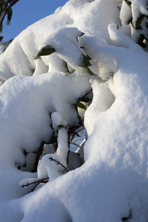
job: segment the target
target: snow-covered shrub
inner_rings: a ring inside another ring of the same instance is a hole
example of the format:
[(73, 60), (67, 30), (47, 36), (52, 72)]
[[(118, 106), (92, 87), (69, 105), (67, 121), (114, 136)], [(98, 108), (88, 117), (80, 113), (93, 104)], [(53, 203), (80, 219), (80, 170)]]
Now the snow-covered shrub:
[(129, 25), (130, 23), (130, 35), (132, 39), (143, 47), (144, 47), (147, 45), (148, 37), (148, 28), (147, 30), (148, 22), (148, 13), (147, 9), (148, 1), (146, 0), (123, 0), (122, 3), (121, 7), (120, 16), (121, 22), (125, 25)]
[[(148, 68), (147, 43), (147, 31), (146, 27), (147, 19), (146, 1), (130, 0), (126, 1), (108, 0), (71, 0), (61, 8), (57, 9), (55, 13), (34, 24), (26, 29), (17, 37), (13, 41), (0, 56), (0, 74), (1, 78), (0, 97), (0, 173), (1, 177), (0, 184), (0, 218), (6, 222), (54, 221), (59, 222), (88, 222), (92, 221), (117, 222), (123, 221), (146, 222), (148, 218), (147, 208), (148, 200), (148, 168), (147, 164), (148, 152), (147, 130), (148, 120), (148, 103), (147, 72)], [(139, 43), (139, 35), (145, 36)], [(77, 150), (74, 145), (80, 146)]]

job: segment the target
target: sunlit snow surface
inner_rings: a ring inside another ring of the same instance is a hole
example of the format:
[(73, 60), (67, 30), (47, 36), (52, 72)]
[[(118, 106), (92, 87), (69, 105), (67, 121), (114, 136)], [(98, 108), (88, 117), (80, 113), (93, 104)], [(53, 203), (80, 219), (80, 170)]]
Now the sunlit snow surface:
[[(129, 222), (146, 222), (148, 218), (147, 208), (148, 204), (148, 167), (147, 163), (148, 155), (148, 62), (147, 53), (127, 36), (122, 33), (116, 28), (119, 24), (119, 15), (118, 2), (114, 0), (97, 0), (93, 1), (85, 0), (71, 0), (62, 8), (58, 9), (56, 13), (34, 24), (20, 34), (0, 57), (0, 75), (7, 80), (0, 88), (0, 177), (0, 220), (6, 222), (30, 222), (34, 221), (69, 222), (121, 222), (121, 219), (130, 217)], [(52, 136), (51, 123), (56, 125), (60, 118), (56, 121), (53, 113), (58, 112), (64, 119), (65, 123), (78, 124), (78, 118), (76, 110), (70, 105), (76, 103), (76, 99), (88, 92), (92, 87), (93, 97), (92, 102), (85, 113), (84, 122), (88, 138), (84, 147), (84, 153), (85, 163), (79, 168), (50, 181), (36, 191), (29, 193), (31, 189), (19, 187), (19, 183), (23, 178), (36, 178), (36, 173), (23, 172), (16, 169), (16, 165), (23, 164), (25, 160), (23, 153), (24, 149), (31, 152), (36, 151), (42, 141), (48, 142)], [(69, 63), (72, 69), (78, 65), (77, 56), (82, 56), (81, 48), (85, 48), (85, 53), (92, 57), (92, 71), (97, 75), (89, 76), (81, 66), (75, 73), (66, 76), (61, 66), (62, 59)], [(52, 38), (49, 36), (56, 36), (54, 44), (58, 51), (55, 57), (46, 56), (41, 59), (35, 59), (41, 47), (50, 42)], [(79, 31), (85, 33), (79, 40), (80, 46), (73, 36), (79, 35)], [(73, 55), (70, 46), (75, 50)], [(78, 29), (69, 29), (74, 27)], [(56, 61), (59, 62), (56, 67)]]

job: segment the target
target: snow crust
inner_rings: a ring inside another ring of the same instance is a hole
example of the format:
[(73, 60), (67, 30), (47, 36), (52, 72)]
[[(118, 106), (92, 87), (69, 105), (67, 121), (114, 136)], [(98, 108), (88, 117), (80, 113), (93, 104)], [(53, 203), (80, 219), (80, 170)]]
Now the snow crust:
[[(128, 6), (123, 2), (120, 14), (117, 0), (80, 0), (71, 0), (62, 7), (56, 10), (55, 14), (49, 16), (27, 28), (18, 36), (0, 56), (0, 74), (1, 78), (0, 95), (0, 173), (1, 177), (0, 184), (0, 219), (5, 222), (30, 222), (34, 221), (79, 222), (88, 222), (92, 221), (105, 222), (120, 222), (125, 219), (131, 222), (146, 222), (148, 218), (147, 206), (148, 202), (148, 167), (147, 163), (148, 153), (148, 143), (147, 138), (148, 130), (148, 79), (147, 75), (148, 65), (148, 57), (147, 52), (134, 42), (131, 34), (132, 30), (130, 25), (121, 24), (128, 21), (130, 11), (126, 14), (125, 10)], [(92, 90), (93, 98), (84, 115), (84, 125), (86, 129), (87, 139), (83, 144), (84, 154), (84, 164), (77, 169), (66, 172), (67, 163), (66, 158), (68, 150), (68, 126), (79, 124), (80, 119), (75, 105), (80, 98), (88, 94)], [(29, 153), (36, 152), (43, 142), (49, 143), (54, 133), (58, 134), (58, 150), (52, 154), (47, 154), (42, 157), (36, 173), (26, 172), (18, 169), (25, 164), (25, 152)], [(147, 14), (144, 8), (145, 1), (131, 0), (132, 8), (133, 22), (137, 20), (139, 10)], [(48, 178), (49, 182), (32, 192), (34, 184), (25, 189), (20, 186), (34, 181)], [(48, 44), (56, 50), (54, 54), (43, 56), (37, 55)], [(88, 55), (91, 59), (89, 65), (82, 66), (82, 61)], [(59, 161), (61, 165), (55, 163)]]

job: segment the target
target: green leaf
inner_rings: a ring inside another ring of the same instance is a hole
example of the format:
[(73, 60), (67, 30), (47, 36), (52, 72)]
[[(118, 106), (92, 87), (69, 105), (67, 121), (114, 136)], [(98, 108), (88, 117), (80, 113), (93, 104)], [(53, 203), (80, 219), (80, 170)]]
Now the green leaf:
[(2, 23), (0, 26), (0, 33), (2, 33), (3, 25)]
[(67, 62), (63, 60), (62, 63), (63, 61), (63, 66), (65, 70), (63, 71), (62, 72), (70, 74), (71, 74), (75, 71), (69, 71)]
[(83, 55), (82, 64), (81, 62), (80, 67), (86, 67), (91, 66), (90, 60), (92, 59), (87, 55)]
[(131, 17), (126, 21), (126, 25), (129, 25), (132, 21), (132, 17)]
[(81, 37), (86, 33), (81, 32), (79, 36), (76, 37), (77, 42), (79, 40), (77, 39)]
[(128, 4), (126, 5), (131, 6), (131, 2), (127, 0), (123, 0)]
[(65, 128), (63, 127), (65, 126), (61, 125), (56, 126), (60, 129), (61, 128)]
[(136, 22), (135, 27), (135, 29), (138, 29), (140, 26), (145, 16), (146, 15), (140, 15)]
[(82, 33), (78, 36), (81, 37), (86, 33), (80, 32)]
[(39, 51), (39, 52), (36, 58), (38, 58), (40, 56), (46, 56), (51, 54), (55, 52), (55, 49), (49, 45), (48, 45), (44, 47)]
[(3, 37), (4, 36), (0, 36), (0, 43), (2, 41)]
[(77, 107), (82, 109), (86, 110), (86, 106), (83, 104), (79, 102), (79, 103), (76, 104)]
[(7, 25), (9, 25), (11, 20), (12, 16), (13, 13), (12, 8), (10, 8), (7, 13)]
[(1, 15), (5, 8), (5, 4), (4, 0), (1, 0), (0, 3), (0, 15)]
[(64, 72), (69, 73), (68, 66), (67, 61), (66, 63), (63, 59), (62, 64), (63, 62), (63, 66), (65, 70)]
[(96, 75), (88, 68), (86, 68), (86, 71), (88, 75)]

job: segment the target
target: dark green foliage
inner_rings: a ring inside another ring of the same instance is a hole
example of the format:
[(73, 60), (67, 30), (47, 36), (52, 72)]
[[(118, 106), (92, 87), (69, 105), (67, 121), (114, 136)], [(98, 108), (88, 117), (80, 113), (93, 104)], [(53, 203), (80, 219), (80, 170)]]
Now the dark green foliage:
[(82, 103), (79, 102), (75, 105), (78, 107), (82, 109), (86, 110), (86, 106)]
[(127, 0), (125, 0), (126, 3), (130, 6), (131, 6), (131, 2)]
[(81, 32), (81, 35), (78, 37), (81, 37), (86, 33)]
[(7, 16), (7, 24), (9, 24), (11, 20), (13, 12), (11, 7), (8, 11)]
[(136, 29), (140, 28), (140, 26), (145, 16), (146, 15), (140, 15), (136, 22), (135, 27)]
[(3, 24), (0, 24), (0, 32), (2, 32), (3, 26)]
[(0, 41), (2, 41), (3, 37), (4, 36), (0, 36)]
[(82, 62), (80, 66), (82, 67), (86, 67), (91, 66), (90, 60), (92, 59), (87, 55), (83, 55), (83, 57)]
[[(135, 2), (130, 0), (123, 0), (128, 6), (129, 7), (129, 11), (128, 14), (129, 18), (125, 18), (123, 22), (124, 23), (127, 25), (131, 24), (133, 28), (132, 28), (133, 30), (131, 34), (131, 39), (132, 37), (134, 41), (142, 47), (147, 47), (148, 31), (148, 18), (147, 11), (148, 13), (147, 6), (146, 4), (145, 7), (146, 8), (140, 9), (145, 6), (143, 4), (142, 7), (136, 8), (136, 16), (135, 13)], [(140, 0), (139, 2), (139, 7), (141, 3), (142, 4)], [(137, 34), (135, 35), (134, 36), (134, 31)], [(146, 1), (148, 4), (148, 0)], [(122, 4), (121, 7), (122, 9)], [(122, 22), (122, 19), (121, 20)]]
[(66, 75), (71, 74), (73, 73), (73, 71), (71, 72), (69, 71), (67, 62), (63, 60), (63, 64), (64, 70), (60, 71), (66, 73), (68, 74)]
[(126, 21), (126, 25), (130, 25), (128, 24), (132, 23), (132, 17), (131, 17)]
[[(0, 0), (0, 32), (2, 32), (3, 26), (3, 21), (6, 15), (7, 15), (7, 23), (9, 26), (12, 16), (13, 13), (12, 8), (19, 0)], [(0, 41), (2, 40), (1, 38)]]
[(39, 52), (36, 58), (38, 58), (40, 56), (45, 56), (50, 55), (55, 52), (55, 49), (49, 45), (48, 45), (44, 47), (39, 51)]

